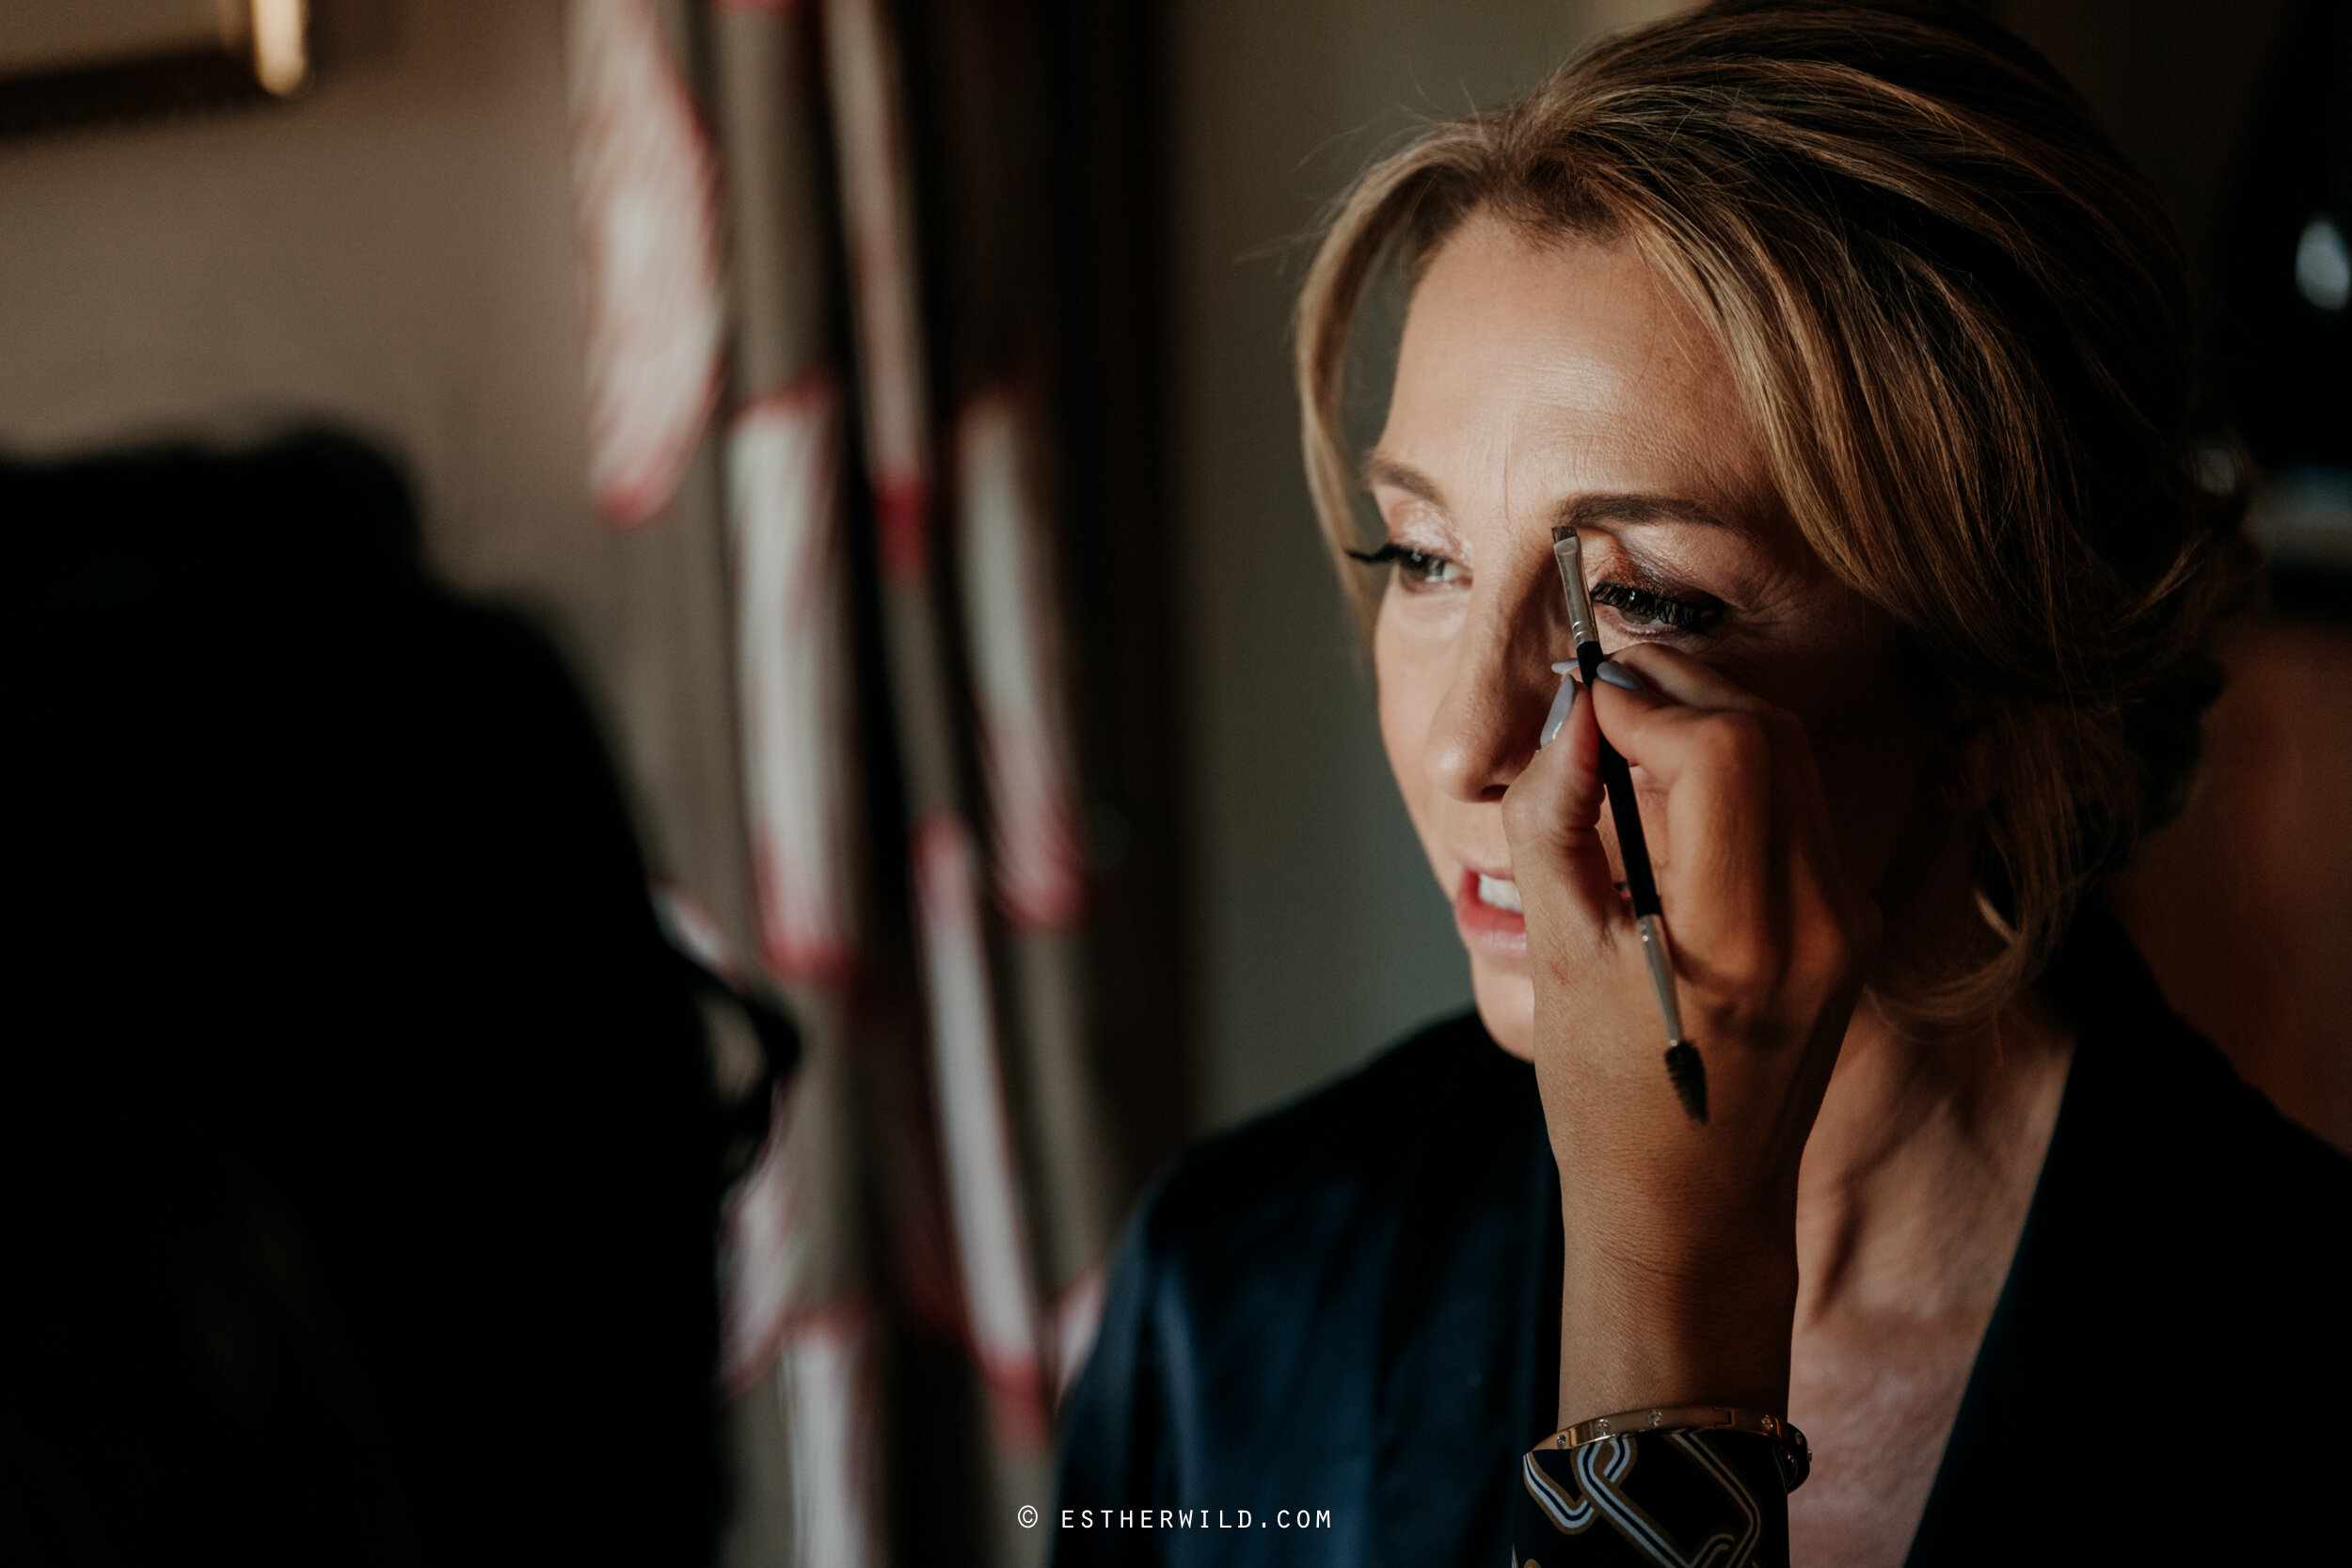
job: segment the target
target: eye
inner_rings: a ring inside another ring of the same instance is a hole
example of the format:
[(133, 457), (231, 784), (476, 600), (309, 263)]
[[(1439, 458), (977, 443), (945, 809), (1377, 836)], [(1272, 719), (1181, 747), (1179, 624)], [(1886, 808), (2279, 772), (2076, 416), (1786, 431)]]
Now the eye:
[(1372, 551), (1346, 550), (1352, 560), (1373, 565), (1394, 565), (1406, 584), (1412, 587), (1454, 586), (1466, 579), (1468, 574), (1459, 564), (1447, 558), (1429, 552), (1388, 543)]
[(1614, 610), (1619, 620), (1630, 628), (1654, 627), (1698, 635), (1711, 629), (1722, 618), (1721, 605), (1677, 598), (1650, 590), (1607, 580), (1591, 588), (1591, 599)]

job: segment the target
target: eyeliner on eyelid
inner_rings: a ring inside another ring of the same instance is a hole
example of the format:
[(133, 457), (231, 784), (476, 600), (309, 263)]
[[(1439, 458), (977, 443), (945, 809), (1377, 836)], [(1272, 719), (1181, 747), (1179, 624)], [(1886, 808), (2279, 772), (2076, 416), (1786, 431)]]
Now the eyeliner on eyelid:
[[(1662, 626), (1690, 636), (1709, 632), (1723, 616), (1720, 604), (1678, 597), (1658, 586), (1604, 579), (1590, 590), (1592, 602), (1611, 608), (1629, 627)], [(1440, 575), (1447, 570), (1462, 571), (1460, 563), (1441, 554), (1390, 541), (1372, 550), (1344, 549), (1343, 554), (1363, 564), (1396, 566), (1406, 581), (1439, 587), (1448, 579)]]

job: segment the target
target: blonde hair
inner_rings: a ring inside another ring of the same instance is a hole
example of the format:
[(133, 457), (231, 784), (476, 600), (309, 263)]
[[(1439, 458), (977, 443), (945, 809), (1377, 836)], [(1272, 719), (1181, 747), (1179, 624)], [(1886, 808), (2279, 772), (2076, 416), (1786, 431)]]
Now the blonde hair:
[[(2220, 686), (2203, 634), (2247, 579), (2236, 498), (2199, 484), (2185, 261), (2169, 219), (2052, 68), (1991, 22), (1955, 4), (1870, 5), (1730, 0), (1591, 48), (1513, 104), (1434, 126), (1364, 173), (1335, 210), (1303, 291), (1295, 355), (1308, 475), (1324, 532), (1336, 553), (1355, 543), (1356, 466), (1341, 436), (1343, 385), (1353, 317), (1385, 259), (1398, 256), (1412, 278), (1471, 212), (1489, 212), (1538, 236), (1581, 235), (1633, 245), (1719, 338), (1782, 500), (1826, 568), (1886, 611), (1918, 662), (1985, 727), (1990, 775), (1975, 854), (1988, 944), (1956, 972), (1923, 978), (1898, 1008), (1921, 1022), (1985, 1017), (2040, 976), (2086, 892), (2182, 801), (2197, 757), (2198, 717)], [(1352, 597), (1368, 624), (1375, 588), (1341, 563)]]

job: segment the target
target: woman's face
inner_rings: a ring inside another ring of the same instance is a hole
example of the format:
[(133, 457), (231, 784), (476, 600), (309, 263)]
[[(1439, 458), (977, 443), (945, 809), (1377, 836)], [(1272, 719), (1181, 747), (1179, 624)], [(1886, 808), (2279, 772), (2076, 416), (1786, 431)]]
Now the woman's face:
[[(1374, 635), (1382, 736), (1409, 812), (1470, 954), (1477, 1006), (1493, 1037), (1518, 1055), (1533, 1054), (1533, 990), (1500, 800), (1533, 752), (1558, 682), (1549, 665), (1574, 656), (1549, 530), (1565, 522), (1581, 530), (1605, 650), (1657, 641), (1689, 652), (1803, 721), (1815, 752), (1849, 869), (1885, 901), (1922, 873), (1922, 844), (1941, 837), (1923, 776), (1938, 748), (1899, 683), (1894, 630), (1883, 612), (1829, 577), (1780, 508), (1720, 351), (1629, 246), (1533, 240), (1486, 214), (1460, 226), (1427, 268), (1408, 309), (1389, 418), (1367, 471), (1395, 560)], [(1645, 813), (1653, 860), (1670, 865), (1674, 847)]]

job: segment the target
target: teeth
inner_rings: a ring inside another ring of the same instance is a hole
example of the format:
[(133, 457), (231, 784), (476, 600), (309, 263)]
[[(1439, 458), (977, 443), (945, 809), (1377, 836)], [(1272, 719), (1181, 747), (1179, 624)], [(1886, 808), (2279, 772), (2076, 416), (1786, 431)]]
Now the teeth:
[(1481, 901), (1486, 905), (1517, 912), (1524, 912), (1520, 893), (1515, 881), (1509, 879), (1494, 878), (1480, 874), (1478, 878), (1478, 895)]

